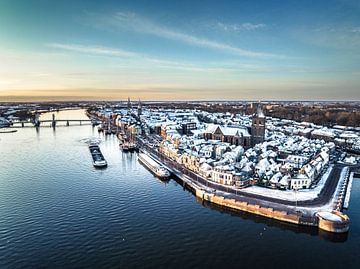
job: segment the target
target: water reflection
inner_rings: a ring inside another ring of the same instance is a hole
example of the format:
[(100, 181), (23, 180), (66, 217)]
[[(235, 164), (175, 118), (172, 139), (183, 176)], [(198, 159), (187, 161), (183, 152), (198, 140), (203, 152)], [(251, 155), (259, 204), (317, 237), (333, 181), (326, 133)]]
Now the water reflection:
[(178, 184), (183, 185), (183, 190), (193, 193), (196, 198), (196, 201), (204, 207), (213, 210), (236, 217), (238, 217), (244, 220), (249, 220), (253, 222), (258, 223), (264, 224), (269, 227), (272, 227), (293, 232), (297, 234), (305, 234), (311, 236), (318, 236), (322, 239), (330, 242), (339, 243), (346, 242), (348, 237), (348, 232), (344, 233), (331, 233), (321, 230), (316, 227), (302, 225), (298, 225), (290, 223), (280, 221), (273, 219), (268, 218), (260, 215), (256, 215), (251, 213), (230, 208), (221, 206), (201, 199), (195, 196), (193, 190), (182, 184), (184, 183), (178, 178), (174, 177), (171, 179), (175, 180)]
[(331, 233), (318, 229), (318, 227), (313, 227), (309, 226), (292, 224), (292, 223), (283, 222), (265, 217), (260, 215), (251, 214), (251, 213), (225, 207), (205, 201), (204, 201), (197, 197), (196, 201), (206, 208), (218, 211), (225, 214), (228, 214), (235, 217), (239, 217), (244, 220), (249, 220), (258, 223), (264, 224), (269, 227), (274, 227), (283, 230), (287, 230), (293, 232), (297, 234), (306, 234), (310, 236), (318, 236), (322, 239), (327, 241), (339, 243), (340, 242), (346, 242), (348, 237), (348, 233)]

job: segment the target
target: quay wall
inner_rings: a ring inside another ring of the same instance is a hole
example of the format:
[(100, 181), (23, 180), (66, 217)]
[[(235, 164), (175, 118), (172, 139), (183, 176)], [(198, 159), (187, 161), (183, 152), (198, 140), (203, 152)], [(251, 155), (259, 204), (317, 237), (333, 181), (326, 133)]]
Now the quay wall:
[[(312, 216), (305, 216), (300, 213), (296, 214), (284, 211), (280, 211), (271, 207), (266, 207), (255, 204), (228, 198), (215, 193), (213, 189), (207, 187), (193, 180), (174, 167), (163, 163), (164, 166), (181, 180), (183, 184), (183, 187), (187, 187), (199, 198), (206, 201), (225, 207), (258, 215), (289, 223), (310, 226), (316, 226), (323, 230), (336, 233), (342, 233), (347, 231), (349, 227), (349, 218), (336, 209), (333, 213), (341, 217), (341, 221), (335, 221), (322, 218), (318, 215)], [(156, 159), (158, 158), (153, 154), (148, 153)], [(342, 205), (342, 198), (341, 203)]]
[(345, 215), (338, 211), (334, 211), (330, 214), (338, 217), (338, 219), (336, 218), (334, 219), (330, 217), (330, 218), (326, 216), (322, 216), (321, 213), (318, 213), (319, 223), (318, 225), (320, 230), (321, 229), (329, 232), (340, 233), (344, 233), (348, 231), (349, 229), (349, 219), (347, 215)]
[(269, 218), (275, 219), (280, 221), (287, 222), (295, 224), (301, 224), (300, 220), (300, 216), (294, 214), (290, 214), (285, 211), (279, 211), (274, 209), (270, 207), (262, 207), (258, 205), (245, 202), (237, 201), (234, 199), (229, 199), (219, 195), (211, 194), (207, 193), (207, 192), (197, 188), (196, 192), (196, 196), (203, 200), (222, 206), (246, 212), (263, 216)]
[(254, 214), (288, 223), (307, 226), (315, 226), (322, 230), (334, 233), (344, 233), (348, 231), (349, 227), (349, 218), (345, 215), (338, 211), (333, 211), (333, 213), (341, 217), (341, 221), (327, 220), (317, 215), (312, 217), (308, 217), (294, 214), (284, 211), (280, 211), (270, 207), (264, 207), (259, 205), (228, 198), (206, 191), (203, 187), (192, 181), (192, 180), (175, 169), (168, 167), (168, 169), (174, 173), (183, 183), (184, 187), (186, 186), (200, 199), (206, 201), (225, 207)]

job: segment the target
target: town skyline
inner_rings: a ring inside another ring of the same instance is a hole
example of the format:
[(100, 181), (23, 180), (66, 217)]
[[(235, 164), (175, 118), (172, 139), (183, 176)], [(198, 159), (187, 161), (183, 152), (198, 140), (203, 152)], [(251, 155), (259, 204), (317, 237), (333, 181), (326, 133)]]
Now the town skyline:
[(360, 81), (360, 21), (359, 17), (360, 5), (357, 1), (334, 0), (330, 1), (304, 2), (291, 1), (272, 3), (265, 1), (231, 1), (221, 4), (215, 1), (170, 3), (159, 1), (152, 2), (108, 1), (104, 4), (96, 1), (59, 2), (50, 4), (45, 1), (5, 1), (0, 2), (0, 101), (124, 100), (128, 98), (147, 100), (280, 100), (358, 101)]

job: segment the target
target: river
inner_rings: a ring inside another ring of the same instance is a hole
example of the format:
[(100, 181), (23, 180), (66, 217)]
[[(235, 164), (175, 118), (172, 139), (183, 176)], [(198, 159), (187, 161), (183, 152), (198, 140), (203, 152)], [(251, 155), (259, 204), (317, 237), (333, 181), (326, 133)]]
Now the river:
[[(116, 136), (105, 136), (89, 125), (64, 127), (19, 128), (17, 133), (0, 134), (0, 268), (285, 268), (357, 268), (360, 261), (360, 179), (354, 179), (349, 211), (350, 227), (348, 234), (340, 236), (319, 232), (316, 228), (302, 227), (286, 224), (256, 216), (232, 211), (201, 202), (173, 179), (166, 184), (156, 178), (138, 162), (135, 153), (121, 153)], [(100, 147), (109, 164), (106, 169), (98, 170), (93, 167), (86, 141), (93, 136), (102, 140)], [(86, 119), (83, 109), (56, 112), (56, 119)], [(40, 117), (50, 119), (51, 112)]]

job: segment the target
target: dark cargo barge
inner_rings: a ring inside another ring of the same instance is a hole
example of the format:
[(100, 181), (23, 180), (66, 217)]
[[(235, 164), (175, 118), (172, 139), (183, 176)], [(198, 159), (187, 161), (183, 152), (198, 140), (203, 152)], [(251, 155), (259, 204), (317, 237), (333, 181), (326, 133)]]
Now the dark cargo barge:
[(97, 168), (103, 168), (107, 166), (107, 162), (104, 157), (102, 153), (101, 152), (100, 147), (96, 144), (91, 144), (90, 143), (89, 148), (93, 161), (93, 166)]

